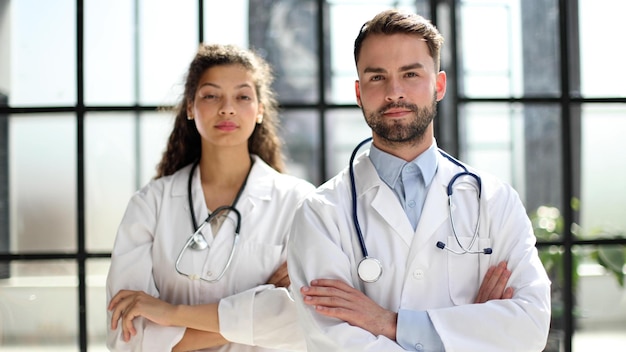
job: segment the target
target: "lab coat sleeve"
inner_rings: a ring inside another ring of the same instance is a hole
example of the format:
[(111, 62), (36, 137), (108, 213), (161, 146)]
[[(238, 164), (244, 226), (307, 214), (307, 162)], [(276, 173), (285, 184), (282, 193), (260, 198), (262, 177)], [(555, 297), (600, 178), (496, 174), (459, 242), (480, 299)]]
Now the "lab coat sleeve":
[(546, 344), (550, 318), (550, 283), (544, 268), (538, 257), (532, 227), (525, 210), (516, 192), (509, 185), (502, 184), (498, 187), (483, 187), (487, 192), (483, 195), (489, 199), (486, 203), (488, 214), (488, 223), (493, 250), (491, 266), (505, 259), (512, 274), (507, 285), (515, 290), (513, 299), (489, 301), (483, 304), (461, 304), (451, 307), (428, 310), (429, 315), (444, 344), (446, 351), (524, 351), (542, 351)]
[[(152, 275), (153, 260), (151, 251), (158, 207), (157, 197), (153, 197), (149, 185), (131, 198), (118, 231), (111, 257), (111, 263), (107, 279), (107, 305), (116, 293), (124, 289), (142, 291), (156, 297), (160, 297)], [(169, 351), (183, 338), (185, 327), (170, 327), (160, 326), (141, 317), (134, 319), (133, 323), (137, 332), (128, 343), (122, 339), (122, 331), (120, 326), (115, 330), (110, 330), (111, 312), (107, 311), (107, 347), (112, 351)]]
[(350, 265), (350, 261), (342, 250), (342, 246), (351, 246), (346, 243), (341, 243), (339, 233), (349, 229), (341, 227), (336, 217), (335, 205), (316, 199), (307, 199), (296, 212), (291, 230), (288, 252), (288, 268), (298, 315), (305, 336), (308, 352), (342, 351), (349, 352), (385, 351), (390, 352), (403, 350), (397, 343), (383, 336), (376, 336), (365, 330), (335, 318), (326, 317), (318, 313), (312, 308), (304, 304), (300, 290), (301, 286), (307, 286), (311, 280), (319, 278), (337, 279), (354, 285), (352, 277), (353, 271)]
[(264, 285), (221, 299), (219, 305), (219, 314), (220, 332), (227, 340), (238, 343), (277, 349), (295, 351), (306, 351), (304, 340), (298, 321), (293, 300), (288, 290), (284, 288), (277, 288), (272, 285)]

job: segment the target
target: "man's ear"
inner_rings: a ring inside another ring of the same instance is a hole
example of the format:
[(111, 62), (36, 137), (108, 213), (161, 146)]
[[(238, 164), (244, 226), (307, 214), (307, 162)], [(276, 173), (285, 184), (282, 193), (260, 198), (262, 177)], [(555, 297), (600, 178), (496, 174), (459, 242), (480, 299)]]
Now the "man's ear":
[(362, 107), (361, 100), (360, 85), (359, 80), (356, 80), (355, 83), (355, 87), (356, 101), (358, 106), (361, 107)]
[(447, 80), (447, 76), (445, 72), (446, 71), (440, 71), (437, 73), (436, 82), (436, 93), (437, 101), (441, 101), (444, 97), (446, 92)]

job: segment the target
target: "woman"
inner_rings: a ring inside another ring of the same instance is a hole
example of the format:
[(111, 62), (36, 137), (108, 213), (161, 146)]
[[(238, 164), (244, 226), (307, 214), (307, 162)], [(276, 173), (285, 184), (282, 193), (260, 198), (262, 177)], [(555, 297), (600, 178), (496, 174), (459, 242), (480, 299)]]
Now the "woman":
[(304, 350), (304, 341), (298, 327), (293, 302), (287, 289), (289, 282), (285, 263), (287, 235), (296, 204), (315, 187), (310, 183), (281, 173), (284, 167), (277, 130), (277, 105), (270, 87), (272, 77), (268, 64), (253, 52), (227, 45), (201, 46), (189, 68), (182, 100), (178, 106), (175, 123), (155, 179), (132, 197), (118, 231), (112, 254), (107, 284), (108, 316), (111, 322), (106, 345), (113, 350), (154, 351), (184, 351), (211, 348), (216, 351), (264, 351), (269, 349)]

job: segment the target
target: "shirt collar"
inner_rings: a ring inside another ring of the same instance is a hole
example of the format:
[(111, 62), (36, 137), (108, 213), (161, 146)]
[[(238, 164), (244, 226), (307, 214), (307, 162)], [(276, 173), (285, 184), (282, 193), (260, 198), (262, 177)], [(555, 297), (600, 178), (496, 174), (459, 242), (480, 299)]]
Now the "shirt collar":
[(420, 169), (420, 173), (425, 186), (428, 187), (432, 181), (436, 172), (438, 164), (438, 159), (436, 154), (437, 150), (437, 145), (435, 139), (429, 148), (413, 160), (411, 162), (407, 162), (402, 159), (381, 150), (371, 144), (369, 156), (380, 178), (393, 189), (398, 181), (402, 170), (405, 165), (409, 163), (413, 163)]

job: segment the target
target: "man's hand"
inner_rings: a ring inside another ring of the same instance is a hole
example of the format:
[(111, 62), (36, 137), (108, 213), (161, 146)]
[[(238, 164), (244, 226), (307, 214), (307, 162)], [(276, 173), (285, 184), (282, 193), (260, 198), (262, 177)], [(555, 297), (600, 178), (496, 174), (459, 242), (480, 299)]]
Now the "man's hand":
[(394, 341), (396, 337), (397, 313), (389, 311), (383, 308), (360, 291), (339, 280), (323, 279), (320, 279), (311, 281), (311, 286), (301, 288), (301, 292), (303, 296), (304, 303), (314, 307), (316, 311), (323, 315), (340, 319), (347, 322), (351, 325), (356, 326), (368, 331), (376, 336), (383, 335)]
[(496, 266), (493, 266), (489, 268), (481, 285), (477, 296), (474, 303), (484, 303), (490, 300), (499, 299), (510, 299), (513, 295), (513, 288), (506, 286), (512, 272), (507, 269), (507, 263), (503, 261)]
[(160, 325), (170, 325), (167, 319), (175, 311), (175, 306), (166, 302), (149, 295), (142, 291), (120, 290), (112, 299), (107, 309), (112, 311), (111, 329), (117, 329), (119, 319), (122, 327), (124, 341), (128, 342), (132, 336), (136, 336), (136, 331), (133, 324), (133, 319), (137, 317), (142, 316)]
[[(317, 312), (323, 315), (340, 319), (352, 325), (366, 330), (375, 335), (383, 335), (395, 341), (397, 324), (397, 313), (384, 309), (360, 291), (339, 280), (325, 279), (318, 279), (312, 281), (310, 286), (305, 286), (300, 289), (305, 304), (314, 307)], [(497, 299), (510, 299), (513, 295), (513, 289), (506, 286), (511, 273), (507, 268), (507, 262), (503, 262), (489, 268), (479, 290), (475, 303), (481, 303)]]
[(267, 283), (275, 285), (277, 287), (283, 287), (287, 288), (290, 284), (290, 280), (288, 274), (287, 263), (285, 262), (274, 272), (270, 278)]

